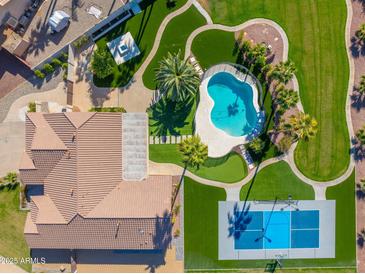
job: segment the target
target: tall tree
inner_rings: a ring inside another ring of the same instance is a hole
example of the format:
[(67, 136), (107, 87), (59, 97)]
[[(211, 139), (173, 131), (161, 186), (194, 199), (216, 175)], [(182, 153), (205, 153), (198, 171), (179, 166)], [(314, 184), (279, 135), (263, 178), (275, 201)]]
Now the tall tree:
[(356, 33), (356, 37), (357, 37), (360, 43), (364, 43), (365, 41), (365, 24), (362, 24), (359, 29)]
[(356, 137), (359, 142), (362, 146), (365, 145), (365, 124), (363, 127), (359, 129), (356, 133)]
[(182, 101), (186, 99), (189, 95), (195, 95), (198, 89), (200, 83), (200, 79), (197, 73), (194, 68), (187, 60), (185, 61), (180, 58), (180, 52), (173, 54), (169, 52), (167, 56), (160, 61), (159, 66), (156, 70), (156, 79), (157, 85), (161, 93), (165, 94), (170, 97), (174, 101)]
[(92, 71), (97, 77), (102, 79), (107, 77), (108, 76), (113, 73), (114, 67), (114, 62), (113, 58), (109, 52), (106, 49), (102, 48), (98, 48), (93, 54), (91, 60), (91, 69)]
[(261, 138), (257, 137), (256, 138), (252, 140), (249, 144), (249, 148), (255, 153), (257, 154), (261, 153), (265, 146), (265, 143)]
[(301, 112), (296, 115), (294, 115), (290, 116), (288, 121), (282, 121), (280, 127), (281, 130), (291, 135), (296, 140), (303, 140), (308, 141), (308, 140), (316, 135), (318, 128), (318, 122), (308, 114), (306, 114), (302, 112)]
[(358, 87), (356, 89), (361, 95), (365, 95), (365, 75), (362, 75), (360, 79), (360, 81)]
[(281, 62), (273, 67), (273, 69), (270, 74), (271, 78), (276, 80), (280, 83), (288, 84), (287, 83), (293, 78), (295, 71), (296, 73), (296, 68), (294, 62), (288, 60), (284, 62)]
[(208, 147), (204, 144), (201, 141), (200, 137), (196, 135), (194, 135), (182, 141), (179, 145), (179, 149), (182, 154), (183, 158), (183, 162), (187, 168), (189, 166), (199, 169), (201, 165), (205, 162), (208, 156)]
[(299, 100), (299, 96), (297, 91), (295, 91), (292, 89), (286, 89), (284, 85), (280, 85), (276, 90), (276, 92), (274, 101), (277, 105), (279, 108), (279, 112), (283, 113), (287, 110), (293, 107), (295, 107)]

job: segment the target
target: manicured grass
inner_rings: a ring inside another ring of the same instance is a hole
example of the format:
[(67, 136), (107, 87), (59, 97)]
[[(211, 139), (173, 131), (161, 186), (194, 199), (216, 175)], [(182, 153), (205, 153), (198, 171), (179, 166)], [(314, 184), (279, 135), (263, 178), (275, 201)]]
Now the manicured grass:
[(147, 110), (149, 117), (149, 131), (150, 135), (158, 136), (181, 135), (189, 135), (193, 134), (193, 127), (196, 108), (196, 99), (189, 99), (183, 102), (174, 102), (169, 99), (162, 99)]
[[(194, 168), (188, 168), (188, 170), (199, 176), (203, 178), (224, 182), (229, 183), (233, 183), (238, 181), (244, 178), (247, 174), (247, 167), (245, 163), (241, 157), (236, 153), (233, 152), (224, 157), (218, 158), (208, 158), (205, 164), (198, 170)], [(183, 167), (182, 159), (181, 154), (178, 150), (178, 145), (174, 144), (166, 144), (162, 145), (149, 145), (149, 154), (150, 160), (161, 163), (173, 163), (179, 165)]]
[[(27, 213), (19, 210), (19, 187), (12, 188), (4, 187), (0, 189), (0, 256), (17, 259), (19, 261), (23, 258), (29, 258), (30, 255), (28, 247), (25, 241), (23, 231)], [(27, 271), (31, 271), (31, 264), (20, 264), (18, 265)]]
[(184, 58), (185, 47), (186, 41), (189, 35), (197, 28), (205, 24), (206, 22), (204, 18), (198, 11), (195, 6), (191, 6), (187, 11), (180, 15), (174, 18), (167, 26), (161, 39), (160, 45), (158, 50), (156, 54), (146, 69), (143, 75), (143, 82), (146, 87), (152, 89), (156, 89), (155, 76), (155, 69), (158, 68), (158, 62), (162, 60), (163, 57), (167, 56), (167, 52), (175, 53), (181, 50), (181, 57)]
[(242, 187), (240, 195), (241, 200), (245, 200), (249, 189), (251, 188), (248, 196), (248, 200), (252, 200), (256, 199), (261, 200), (275, 200), (276, 196), (280, 200), (284, 200), (288, 198), (288, 194), (292, 195), (293, 199), (310, 200), (314, 199), (314, 192), (312, 187), (304, 183), (293, 174), (289, 166), (286, 162), (282, 161), (275, 164), (267, 166), (259, 172), (254, 180)]
[[(185, 204), (185, 270), (190, 271), (213, 271), (218, 269), (228, 271), (250, 271), (263, 272), (268, 260), (218, 261), (218, 201), (225, 198), (223, 190), (198, 184), (187, 178), (185, 182), (184, 192)], [(297, 272), (331, 272), (337, 268), (344, 272), (353, 272), (356, 266), (355, 257), (355, 212), (354, 175), (339, 185), (327, 189), (327, 199), (336, 199), (336, 259), (311, 259), (283, 260), (284, 271)], [(292, 174), (288, 165), (284, 161), (265, 168), (258, 174), (250, 190), (249, 200), (258, 199), (284, 199), (291, 193), (294, 199), (314, 199), (314, 193), (310, 186), (303, 183)], [(246, 197), (249, 185), (245, 185), (241, 192), (241, 200)]]
[[(277, 0), (273, 1), (259, 0), (208, 0), (208, 9), (215, 23), (219, 23), (227, 25), (237, 25), (249, 19), (260, 17), (271, 19), (283, 27), (287, 34), (289, 41), (289, 58), (295, 62), (298, 69), (297, 76), (299, 82), (301, 99), (303, 103), (305, 111), (314, 116), (319, 122), (319, 131), (316, 138), (307, 143), (301, 142), (297, 148), (295, 154), (296, 162), (299, 168), (306, 176), (318, 180), (328, 180), (339, 176), (345, 171), (349, 163), (349, 140), (345, 116), (345, 106), (349, 73), (349, 69), (345, 45), (345, 38), (344, 34), (346, 17), (346, 8), (345, 1), (339, 0), (323, 0), (319, 1), (303, 0)], [(199, 53), (199, 61), (205, 65), (224, 60), (232, 60), (233, 36), (219, 31), (208, 31), (199, 35), (194, 42), (193, 49), (194, 54)]]
[(141, 65), (148, 55), (153, 45), (157, 31), (161, 23), (166, 16), (183, 5), (187, 0), (180, 0), (176, 1), (176, 6), (172, 8), (168, 8), (165, 0), (158, 0), (154, 1), (150, 0), (144, 0), (141, 4), (143, 11), (135, 16), (122, 23), (96, 42), (97, 46), (107, 48), (109, 53), (106, 43), (127, 32), (131, 32), (131, 33), (141, 52), (138, 56), (133, 58), (129, 61), (118, 66), (115, 62), (114, 73), (104, 79), (99, 79), (94, 76), (94, 84), (100, 87), (118, 87), (126, 85), (132, 78), (132, 77)]

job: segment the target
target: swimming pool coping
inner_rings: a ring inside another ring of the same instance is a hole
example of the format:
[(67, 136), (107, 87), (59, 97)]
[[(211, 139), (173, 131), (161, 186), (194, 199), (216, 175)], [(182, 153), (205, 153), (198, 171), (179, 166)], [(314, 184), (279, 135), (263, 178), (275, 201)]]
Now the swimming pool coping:
[(258, 91), (256, 85), (254, 84), (256, 80), (248, 73), (245, 77), (245, 81), (242, 81), (236, 74), (244, 74), (237, 70), (233, 65), (227, 64), (218, 64), (208, 69), (205, 73), (199, 88), (200, 95), (200, 99), (195, 116), (195, 133), (200, 136), (202, 142), (208, 146), (208, 157), (220, 157), (225, 155), (231, 151), (235, 146), (245, 144), (249, 142), (248, 135), (238, 136), (234, 136), (230, 135), (223, 130), (215, 126), (211, 119), (211, 113), (214, 106), (214, 101), (208, 93), (208, 84), (210, 80), (215, 74), (223, 72), (229, 73), (239, 81), (241, 82), (245, 82), (250, 85), (253, 95), (253, 104), (256, 111), (258, 114), (260, 111), (260, 107), (258, 103)]
[[(245, 260), (274, 259), (281, 257), (288, 259), (322, 258), (335, 258), (335, 234), (336, 216), (335, 212), (336, 202), (335, 200), (299, 200), (297, 206), (301, 210), (319, 210), (320, 215), (319, 226), (319, 248), (296, 248), (274, 249), (234, 249), (234, 237), (229, 237), (228, 232), (229, 226), (227, 216), (233, 213), (233, 209), (236, 203), (241, 210), (245, 202), (225, 201), (218, 201), (218, 260)], [(249, 206), (249, 211), (271, 211), (274, 203), (257, 203), (253, 201), (248, 201), (245, 207)], [(282, 203), (276, 205), (276, 210), (286, 205)], [(286, 211), (292, 210), (289, 207)]]

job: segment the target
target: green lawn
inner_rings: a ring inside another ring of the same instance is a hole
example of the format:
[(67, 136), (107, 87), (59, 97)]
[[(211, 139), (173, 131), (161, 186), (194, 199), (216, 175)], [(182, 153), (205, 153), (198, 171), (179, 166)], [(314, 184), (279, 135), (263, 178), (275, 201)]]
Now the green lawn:
[(161, 99), (154, 105), (147, 110), (149, 117), (149, 134), (156, 136), (183, 135), (189, 135), (193, 134), (194, 119), (195, 115), (196, 107), (196, 99), (189, 99), (183, 102), (175, 102), (168, 99)]
[(154, 1), (150, 0), (143, 0), (140, 5), (143, 11), (139, 14), (129, 19), (109, 32), (103, 37), (96, 42), (98, 47), (103, 47), (108, 49), (106, 43), (129, 31), (132, 35), (140, 50), (141, 54), (127, 62), (118, 66), (115, 62), (114, 73), (104, 79), (99, 79), (94, 76), (94, 83), (100, 87), (118, 87), (126, 85), (132, 78), (132, 77), (147, 57), (153, 45), (157, 31), (161, 23), (166, 16), (183, 5), (187, 0), (176, 0), (176, 6), (172, 8), (168, 8), (165, 0), (158, 0)]
[[(323, 0), (319, 1), (307, 0), (208, 0), (210, 13), (215, 23), (219, 23), (227, 25), (237, 25), (249, 19), (260, 17), (271, 19), (281, 25), (287, 33), (289, 41), (289, 58), (295, 62), (298, 69), (297, 76), (300, 87), (300, 93), (305, 111), (314, 116), (319, 122), (319, 131), (316, 138), (308, 143), (300, 143), (295, 153), (295, 158), (299, 169), (308, 177), (318, 180), (328, 180), (339, 176), (345, 171), (349, 163), (349, 140), (345, 117), (345, 105), (349, 72), (344, 35), (346, 15), (346, 6), (344, 0)], [(234, 35), (220, 31), (210, 30), (199, 35), (194, 42), (192, 49), (202, 64), (207, 67), (220, 61), (234, 61)]]
[(251, 190), (248, 197), (248, 200), (258, 199), (261, 200), (274, 200), (276, 196), (280, 200), (284, 200), (288, 198), (288, 194), (292, 195), (293, 199), (310, 200), (314, 199), (314, 192), (312, 187), (304, 183), (293, 174), (289, 165), (283, 161), (278, 162), (278, 163), (267, 166), (258, 173), (255, 179), (241, 189), (240, 196), (241, 200), (245, 200), (248, 191), (251, 185)]
[[(218, 158), (208, 158), (205, 164), (198, 170), (191, 168), (187, 168), (192, 172), (197, 175), (203, 178), (229, 183), (233, 183), (238, 181), (244, 178), (247, 174), (247, 168), (246, 164), (240, 156), (236, 153), (233, 152), (224, 157)], [(162, 145), (149, 145), (149, 154), (150, 160), (161, 163), (173, 163), (179, 165), (183, 167), (181, 154), (178, 150), (178, 145), (174, 144), (166, 144)]]
[[(0, 256), (11, 258), (15, 258), (19, 261), (23, 258), (30, 258), (29, 250), (25, 241), (23, 231), (27, 213), (19, 210), (19, 186), (14, 189), (10, 189), (7, 187), (2, 188), (4, 189), (0, 189)], [(20, 264), (18, 265), (27, 271), (31, 271), (31, 264)]]
[(206, 22), (204, 18), (198, 11), (195, 6), (191, 6), (187, 11), (180, 15), (174, 18), (167, 26), (161, 39), (161, 42), (158, 50), (156, 54), (146, 69), (143, 75), (143, 82), (146, 87), (151, 89), (155, 89), (156, 85), (154, 80), (155, 78), (155, 70), (158, 66), (158, 62), (170, 52), (173, 53), (181, 51), (181, 57), (184, 57), (185, 47), (186, 41), (189, 35), (197, 28), (205, 24)]
[[(190, 271), (213, 271), (217, 269), (228, 271), (250, 271), (263, 272), (265, 266), (268, 261), (264, 260), (221, 261), (217, 260), (218, 252), (218, 200), (225, 200), (225, 192), (221, 189), (204, 186), (186, 178), (184, 187), (185, 209), (185, 270)], [(332, 187), (327, 190), (327, 199), (336, 199), (336, 259), (312, 259), (284, 260), (284, 271), (297, 272), (331, 272), (336, 269), (346, 272), (354, 272), (356, 266), (355, 255), (355, 208), (354, 185), (354, 176), (351, 177), (338, 186)], [(286, 199), (288, 194), (292, 194), (295, 199), (314, 199), (314, 193), (310, 186), (303, 183), (292, 174), (288, 165), (282, 161), (263, 169), (257, 176), (251, 188), (249, 200), (258, 199)], [(249, 185), (242, 187), (241, 200), (246, 197)]]

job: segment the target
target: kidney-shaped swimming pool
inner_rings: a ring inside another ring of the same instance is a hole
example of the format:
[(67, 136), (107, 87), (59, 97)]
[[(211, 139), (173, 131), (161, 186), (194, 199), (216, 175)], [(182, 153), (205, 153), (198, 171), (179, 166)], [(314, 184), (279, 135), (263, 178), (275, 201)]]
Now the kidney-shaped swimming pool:
[(252, 87), (248, 84), (239, 80), (231, 74), (227, 72), (219, 72), (211, 77), (208, 84), (208, 93), (214, 102), (214, 105), (210, 115), (212, 123), (218, 128), (224, 131), (231, 136), (241, 136), (250, 134), (256, 126), (258, 121), (257, 114), (254, 104), (254, 97)]

